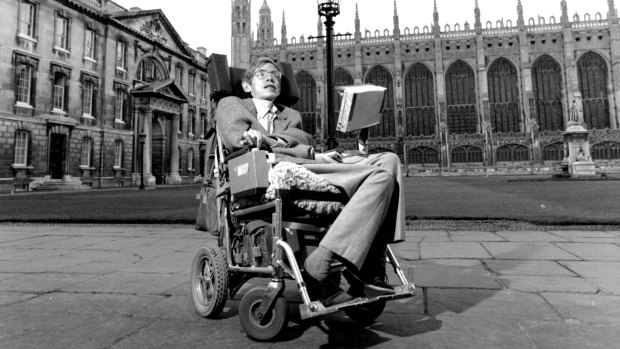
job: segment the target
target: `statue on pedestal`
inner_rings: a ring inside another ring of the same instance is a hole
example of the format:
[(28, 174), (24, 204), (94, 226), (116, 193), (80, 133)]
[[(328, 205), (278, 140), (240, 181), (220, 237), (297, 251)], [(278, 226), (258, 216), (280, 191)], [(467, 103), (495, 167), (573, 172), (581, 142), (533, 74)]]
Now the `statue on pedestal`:
[(582, 102), (581, 95), (577, 93), (574, 97), (571, 107), (569, 115), (569, 126), (572, 124), (583, 124), (583, 106)]

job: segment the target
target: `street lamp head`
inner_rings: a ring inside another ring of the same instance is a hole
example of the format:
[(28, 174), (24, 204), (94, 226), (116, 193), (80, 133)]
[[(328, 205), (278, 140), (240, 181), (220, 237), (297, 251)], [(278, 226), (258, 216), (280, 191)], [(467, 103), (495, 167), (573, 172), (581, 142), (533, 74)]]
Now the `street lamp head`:
[(328, 17), (333, 17), (337, 16), (340, 12), (340, 0), (317, 0), (318, 10), (319, 15), (327, 18)]

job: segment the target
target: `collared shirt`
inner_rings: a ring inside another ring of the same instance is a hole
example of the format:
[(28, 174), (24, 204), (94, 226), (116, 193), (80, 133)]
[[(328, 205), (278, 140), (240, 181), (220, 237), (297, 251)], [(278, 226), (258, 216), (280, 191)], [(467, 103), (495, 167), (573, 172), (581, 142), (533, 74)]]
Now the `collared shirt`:
[(257, 118), (262, 127), (270, 133), (274, 132), (273, 127), (273, 121), (276, 117), (278, 110), (276, 106), (270, 101), (253, 98), (253, 102), (257, 109)]

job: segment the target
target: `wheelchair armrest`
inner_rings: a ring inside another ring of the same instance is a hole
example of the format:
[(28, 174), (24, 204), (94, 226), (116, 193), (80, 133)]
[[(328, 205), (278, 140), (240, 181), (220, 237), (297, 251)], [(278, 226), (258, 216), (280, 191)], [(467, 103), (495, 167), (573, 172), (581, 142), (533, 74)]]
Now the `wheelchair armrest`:
[(288, 189), (275, 189), (275, 196), (284, 200), (303, 200), (326, 201), (332, 201), (339, 202), (345, 205), (348, 201), (348, 197), (344, 192), (336, 193), (310, 190)]

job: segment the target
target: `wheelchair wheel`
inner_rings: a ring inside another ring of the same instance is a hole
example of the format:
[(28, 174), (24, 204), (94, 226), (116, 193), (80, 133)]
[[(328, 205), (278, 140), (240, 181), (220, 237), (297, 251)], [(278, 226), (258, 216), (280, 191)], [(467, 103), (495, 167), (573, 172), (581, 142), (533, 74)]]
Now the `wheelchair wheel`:
[(210, 318), (216, 317), (222, 310), (226, 302), (228, 291), (228, 279), (227, 262), (225, 254), (219, 247), (207, 246), (199, 249), (194, 258), (191, 271), (190, 278), (192, 300), (196, 311), (200, 316)]
[(265, 289), (260, 287), (255, 287), (246, 293), (241, 300), (239, 307), (239, 316), (242, 327), (250, 338), (261, 341), (266, 341), (274, 338), (287, 328), (288, 322), (288, 302), (284, 297), (280, 296), (276, 300), (272, 310), (268, 314), (264, 314), (265, 319), (264, 324), (261, 324), (261, 319), (259, 319), (257, 312), (261, 304), (262, 299), (265, 293)]

